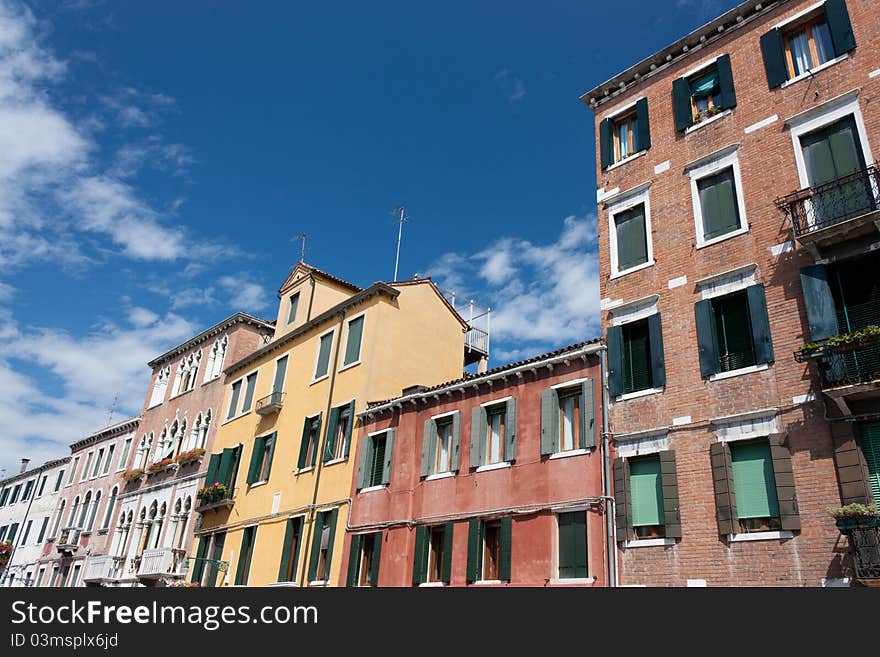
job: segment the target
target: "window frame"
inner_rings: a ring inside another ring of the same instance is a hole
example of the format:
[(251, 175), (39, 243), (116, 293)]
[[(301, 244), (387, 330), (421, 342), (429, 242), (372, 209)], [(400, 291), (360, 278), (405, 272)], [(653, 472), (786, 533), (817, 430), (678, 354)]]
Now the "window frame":
[[(695, 249), (701, 249), (749, 232), (750, 228), (748, 221), (740, 166), (737, 149), (694, 167), (688, 171), (690, 182), (695, 228)], [(705, 230), (698, 184), (700, 180), (719, 174), (732, 167), (739, 222), (739, 228), (724, 234), (708, 239), (704, 238)]]
[[(310, 439), (307, 448), (307, 457), (304, 464), (302, 468), (298, 467), (294, 469), (294, 473), (304, 473), (314, 468), (317, 462), (319, 455), (319, 446), (323, 424), (323, 417), (321, 412), (304, 417), (304, 422), (310, 422), (309, 431)], [(315, 435), (314, 440), (311, 440), (312, 431), (315, 431)], [(311, 459), (307, 458), (311, 447)], [(314, 422), (318, 422), (317, 430)]]
[[(611, 280), (648, 268), (655, 264), (653, 249), (649, 188), (644, 188), (623, 197), (618, 197), (611, 202), (607, 202), (609, 233), (609, 247), (612, 269), (610, 277)], [(647, 257), (646, 262), (625, 269), (619, 270), (616, 216), (633, 209), (642, 204), (644, 205), (645, 223), (645, 233)]]
[[(346, 320), (344, 328), (345, 338), (342, 353), (343, 354), (342, 363), (337, 371), (341, 372), (361, 364), (362, 360), (362, 352), (364, 341), (364, 334), (366, 326), (366, 310)], [(359, 319), (363, 321), (361, 330), (360, 343), (358, 349), (358, 356), (356, 360), (350, 363), (345, 364), (345, 359), (348, 348), (350, 336), (350, 327), (351, 323)]]
[[(223, 424), (233, 421), (253, 411), (257, 396), (256, 391), (259, 380), (259, 367), (246, 373), (229, 383), (230, 398), (227, 407), (227, 416)], [(247, 381), (251, 376), (255, 376), (253, 391), (251, 395), (250, 404), (249, 408), (244, 409), (245, 400), (247, 396)], [(233, 388), (236, 384), (240, 384), (239, 393), (237, 397), (233, 399)], [(238, 407), (235, 413), (231, 415), (233, 400)]]
[[(335, 338), (336, 326), (322, 333), (318, 337), (318, 341), (312, 370), (313, 374), (310, 383), (312, 385), (322, 381), (330, 376), (332, 355)], [(318, 365), (320, 360), (321, 348), (324, 338), (329, 335), (330, 337), (330, 344), (328, 352), (328, 356), (327, 369), (322, 375), (318, 376)]]
[(295, 323), (298, 312), (298, 308), (300, 297), (300, 291), (296, 291), (295, 293), (288, 295), (287, 314), (287, 327), (294, 323)]
[[(431, 418), (435, 425), (436, 437), (437, 442), (434, 451), (434, 461), (431, 465), (431, 476), (440, 476), (455, 472), (452, 468), (452, 447), (454, 423), (454, 412)], [(439, 470), (441, 454), (441, 448), (443, 440), (441, 432), (441, 427), (449, 429), (447, 451), (447, 467), (443, 470)]]
[[(554, 547), (552, 563), (552, 572), (551, 583), (560, 584), (568, 584), (591, 583), (595, 581), (590, 566), (590, 559), (591, 555), (589, 525), (589, 508), (586, 504), (568, 507), (553, 508), (554, 521)], [(586, 577), (564, 577), (560, 576), (561, 556), (560, 515), (582, 513), (584, 517), (584, 525), (586, 552), (586, 561), (587, 573)]]

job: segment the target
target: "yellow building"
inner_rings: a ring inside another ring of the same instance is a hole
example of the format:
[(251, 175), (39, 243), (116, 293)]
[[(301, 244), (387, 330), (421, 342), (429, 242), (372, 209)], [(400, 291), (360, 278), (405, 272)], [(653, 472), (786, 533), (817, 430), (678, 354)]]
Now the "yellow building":
[(217, 491), (200, 496), (202, 519), (191, 567), (191, 580), (206, 585), (337, 585), (355, 463), (351, 437), (357, 434), (356, 416), (369, 402), (399, 396), (404, 388), (415, 384), (429, 386), (462, 376), (464, 364), (485, 355), (474, 349), (474, 333), (429, 279), (419, 279), (359, 287), (300, 262), (279, 290), (280, 305), (273, 340), (227, 368), (225, 399), (206, 478), (206, 488), (218, 481)]

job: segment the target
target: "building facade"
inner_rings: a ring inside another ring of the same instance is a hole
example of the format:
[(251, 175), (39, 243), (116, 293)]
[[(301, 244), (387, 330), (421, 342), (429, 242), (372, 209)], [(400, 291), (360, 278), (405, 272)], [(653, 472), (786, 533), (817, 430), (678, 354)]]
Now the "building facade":
[[(880, 42), (880, 14), (871, 0), (746, 2), (583, 95), (581, 99), (595, 111), (602, 317), (609, 358), (610, 425), (617, 454), (614, 476), (621, 583), (637, 585), (821, 585), (855, 580), (846, 543), (826, 507), (880, 499), (880, 430), (876, 393), (878, 350), (859, 337), (825, 341), (880, 323), (877, 266), (878, 185), (872, 152), (879, 139), (880, 115), (871, 101), (880, 91), (880, 71), (874, 54)], [(680, 494), (680, 507), (669, 509), (665, 493), (674, 477)]]
[(358, 415), (362, 422), (353, 454), (357, 467), (350, 493), (352, 504), (338, 584), (345, 586), (605, 586), (608, 544), (602, 477), (601, 420), (600, 342), (596, 340), (428, 388), (418, 386), (393, 400), (371, 404)]

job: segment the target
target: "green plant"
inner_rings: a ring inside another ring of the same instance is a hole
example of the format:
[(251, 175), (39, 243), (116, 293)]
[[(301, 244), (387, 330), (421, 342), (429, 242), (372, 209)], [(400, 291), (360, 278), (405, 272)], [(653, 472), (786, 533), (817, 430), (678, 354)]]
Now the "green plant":
[(694, 114), (693, 121), (695, 124), (701, 122), (703, 118), (702, 113), (698, 112)]
[(214, 483), (201, 489), (197, 493), (197, 498), (206, 504), (215, 502), (225, 498), (228, 493), (228, 487), (220, 482), (214, 482)]
[(880, 325), (871, 325), (859, 330), (832, 336), (819, 342), (814, 342), (806, 343), (799, 348), (796, 353), (801, 356), (806, 356), (828, 350), (832, 350), (837, 347), (841, 347), (859, 343), (865, 340), (872, 340), (880, 339)]
[(144, 474), (144, 470), (141, 468), (137, 468), (133, 469), (127, 470), (121, 475), (124, 480), (128, 482), (132, 482), (140, 478)]
[(719, 108), (714, 106), (709, 108), (708, 107), (707, 114), (709, 117), (714, 116), (721, 113), (722, 110)]
[(196, 448), (191, 450), (181, 453), (175, 458), (175, 462), (181, 465), (187, 464), (201, 459), (205, 452), (204, 448)]
[(828, 507), (827, 512), (836, 520), (840, 520), (852, 518), (865, 518), (880, 517), (880, 513), (876, 504), (863, 505), (858, 503), (853, 503), (840, 507)]

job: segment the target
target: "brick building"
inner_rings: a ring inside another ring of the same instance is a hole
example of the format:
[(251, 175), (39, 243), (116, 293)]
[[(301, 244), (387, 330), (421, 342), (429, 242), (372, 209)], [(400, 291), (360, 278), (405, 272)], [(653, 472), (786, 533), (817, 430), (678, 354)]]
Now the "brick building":
[[(822, 345), (793, 358), (803, 345), (880, 323), (877, 245), (878, 183), (870, 144), (878, 144), (880, 75), (875, 54), (880, 46), (880, 13), (872, 0), (787, 0), (744, 3), (581, 96), (595, 114), (602, 316), (609, 357), (610, 426), (617, 454), (614, 471), (620, 579), (624, 585), (821, 585), (852, 580), (847, 544), (825, 507), (880, 498), (880, 429), (875, 389), (880, 365), (876, 345), (832, 354)], [(675, 479), (681, 497), (677, 507), (663, 494)]]

